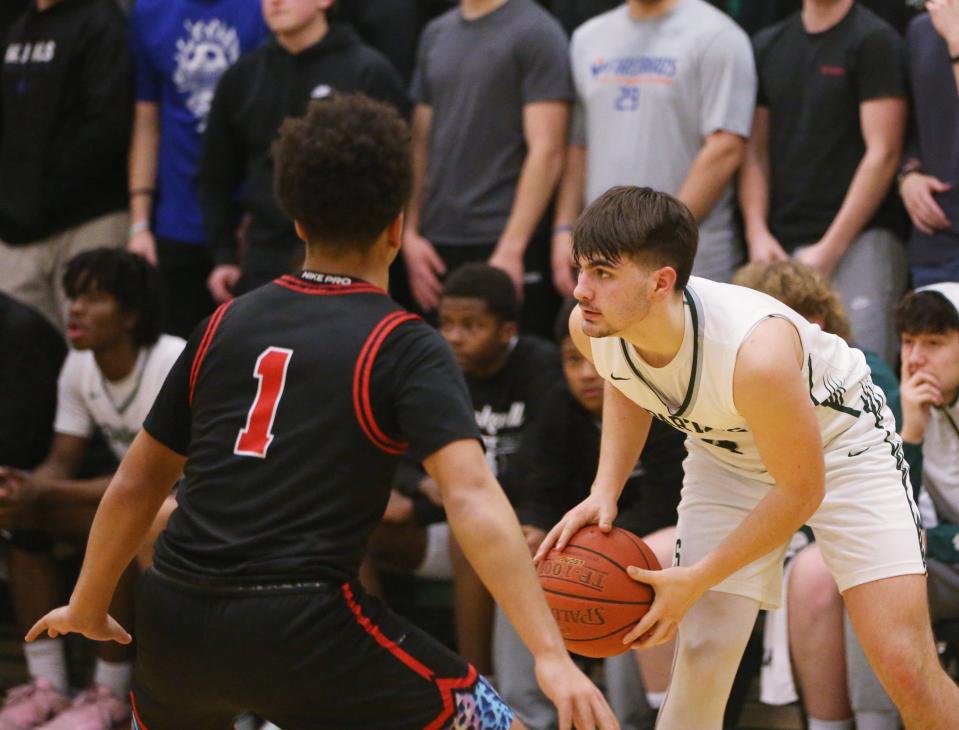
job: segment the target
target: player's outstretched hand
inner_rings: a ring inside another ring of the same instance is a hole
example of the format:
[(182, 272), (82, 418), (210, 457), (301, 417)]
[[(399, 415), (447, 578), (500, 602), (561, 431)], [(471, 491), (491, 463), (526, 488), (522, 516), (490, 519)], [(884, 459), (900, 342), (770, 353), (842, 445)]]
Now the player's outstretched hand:
[(98, 617), (92, 618), (79, 616), (71, 606), (67, 605), (53, 610), (40, 619), (30, 630), (25, 637), (28, 642), (33, 641), (45, 633), (51, 638), (70, 633), (78, 633), (90, 639), (98, 641), (114, 641), (121, 644), (129, 644), (132, 640), (130, 634), (114, 619), (110, 615), (105, 613)]
[(581, 730), (618, 730), (619, 725), (612, 711), (599, 689), (579, 670), (566, 653), (562, 652), (548, 658), (538, 658), (535, 667), (537, 681), (544, 692), (557, 708), (559, 730), (567, 730), (574, 728)]
[(687, 611), (710, 588), (697, 579), (695, 572), (691, 568), (677, 567), (660, 570), (647, 570), (629, 565), (628, 570), (630, 577), (653, 587), (655, 594), (653, 603), (646, 615), (623, 639), (623, 644), (630, 644), (635, 648), (647, 648), (667, 642), (675, 636), (679, 623)]
[(590, 524), (597, 524), (603, 532), (609, 532), (617, 513), (617, 506), (615, 501), (593, 493), (578, 505), (566, 513), (560, 521), (550, 531), (543, 540), (534, 557), (534, 562), (538, 564), (547, 555), (551, 549), (563, 550), (571, 538), (583, 527)]

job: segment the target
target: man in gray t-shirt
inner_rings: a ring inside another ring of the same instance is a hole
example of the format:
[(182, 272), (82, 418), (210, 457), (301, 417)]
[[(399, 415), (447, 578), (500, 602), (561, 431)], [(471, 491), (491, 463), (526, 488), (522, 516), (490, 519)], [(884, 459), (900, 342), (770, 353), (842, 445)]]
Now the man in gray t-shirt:
[(625, 184), (646, 186), (675, 195), (690, 208), (700, 225), (700, 242), (693, 274), (727, 282), (743, 255), (735, 229), (731, 178), (740, 164), (751, 125), (756, 89), (756, 76), (749, 38), (730, 18), (702, 0), (631, 0), (581, 26), (572, 36), (571, 55), (576, 101), (568, 160), (554, 228), (554, 279), (567, 294), (571, 289), (569, 230), (582, 208), (612, 186)]
[[(423, 32), (411, 92), (416, 105), (413, 124), (414, 190), (407, 217), (404, 253), (414, 299), (424, 311), (434, 310), (445, 271), (464, 261), (486, 260), (508, 272), (519, 288), (527, 273), (523, 257), (555, 188), (561, 171), (569, 105), (572, 98), (566, 39), (560, 24), (532, 0), (461, 0), (460, 6), (432, 21)], [(524, 313), (536, 298), (527, 286)], [(540, 288), (548, 288), (548, 277), (540, 277)]]

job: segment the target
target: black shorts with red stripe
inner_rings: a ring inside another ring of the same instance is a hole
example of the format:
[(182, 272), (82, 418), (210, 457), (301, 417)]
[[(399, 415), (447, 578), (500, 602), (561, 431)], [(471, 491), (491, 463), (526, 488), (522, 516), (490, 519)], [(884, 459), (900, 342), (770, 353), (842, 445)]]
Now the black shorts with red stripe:
[(138, 593), (136, 635), (138, 647), (132, 694), (135, 730), (229, 730), (236, 715), (252, 711), (286, 730), (343, 730), (347, 728), (398, 730), (456, 728), (483, 730), (508, 730), (513, 713), (472, 666), (350, 582), (339, 586), (327, 583), (205, 585), (195, 579), (162, 574), (153, 569), (144, 576)]

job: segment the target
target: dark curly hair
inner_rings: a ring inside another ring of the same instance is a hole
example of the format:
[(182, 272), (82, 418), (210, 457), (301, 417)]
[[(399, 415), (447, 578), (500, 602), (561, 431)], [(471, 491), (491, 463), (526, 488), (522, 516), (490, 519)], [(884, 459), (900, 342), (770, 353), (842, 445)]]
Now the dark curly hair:
[(136, 315), (136, 324), (132, 333), (133, 343), (140, 348), (156, 343), (160, 335), (165, 312), (163, 285), (159, 272), (142, 257), (121, 249), (97, 248), (78, 254), (67, 262), (62, 282), (67, 297), (72, 300), (83, 294), (96, 291), (106, 293), (114, 297), (122, 310)]
[(326, 99), (311, 102), (304, 117), (285, 119), (273, 148), (275, 167), (274, 185), (276, 197), (283, 210), (303, 227), (311, 243), (342, 251), (368, 249), (401, 211), (408, 199), (411, 184), (410, 135), (407, 125), (394, 108), (358, 93), (341, 93)]
[(491, 314), (500, 322), (518, 322), (520, 307), (515, 286), (511, 278), (503, 270), (482, 262), (474, 262), (462, 265), (450, 274), (443, 284), (442, 297), (477, 299), (483, 301)]

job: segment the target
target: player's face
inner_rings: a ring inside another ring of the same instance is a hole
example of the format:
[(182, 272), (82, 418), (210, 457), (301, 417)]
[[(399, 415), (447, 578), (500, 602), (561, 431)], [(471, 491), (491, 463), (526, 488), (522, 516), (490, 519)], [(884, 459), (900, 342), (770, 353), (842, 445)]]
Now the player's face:
[(650, 308), (650, 294), (654, 286), (650, 271), (633, 261), (625, 258), (615, 263), (601, 260), (588, 261), (582, 265), (574, 292), (582, 313), (583, 332), (591, 337), (598, 338), (611, 336), (637, 324), (648, 316)]
[(591, 362), (583, 356), (571, 339), (568, 337), (563, 340), (561, 347), (561, 355), (564, 374), (571, 392), (579, 404), (590, 413), (599, 416), (602, 411), (604, 384), (602, 379)]
[(116, 299), (112, 294), (93, 289), (82, 293), (70, 301), (68, 312), (67, 337), (76, 350), (94, 350), (109, 347), (131, 336), (131, 332), (135, 323), (135, 317), (123, 311)]
[(502, 322), (491, 313), (483, 300), (463, 297), (442, 297), (438, 310), (440, 331), (451, 347), (457, 361), (464, 373), (480, 376), (492, 375), (508, 350), (510, 340), (516, 331), (515, 324)]
[(319, 12), (324, 11), (328, 8), (332, 0), (262, 0), (262, 10), (264, 19), (267, 25), (273, 33), (282, 34), (295, 33), (301, 30), (315, 20)]
[(951, 403), (959, 392), (959, 330), (950, 330), (944, 333), (902, 333), (900, 352), (903, 365), (907, 376), (911, 376), (920, 371), (928, 372), (935, 376), (941, 385), (943, 398), (946, 403)]

